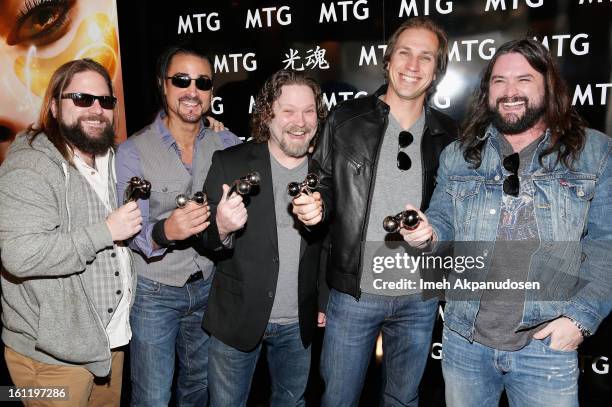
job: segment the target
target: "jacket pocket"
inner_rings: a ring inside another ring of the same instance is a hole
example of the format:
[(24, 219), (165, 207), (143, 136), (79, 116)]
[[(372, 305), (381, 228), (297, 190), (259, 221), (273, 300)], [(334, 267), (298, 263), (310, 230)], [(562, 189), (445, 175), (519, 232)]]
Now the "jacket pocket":
[(160, 214), (160, 217), (166, 217), (162, 214), (175, 209), (176, 205), (175, 200), (176, 200), (176, 196), (182, 193), (182, 187), (183, 181), (177, 180), (153, 180), (151, 183), (151, 192), (149, 200), (150, 213), (155, 214)]
[(580, 178), (566, 179), (559, 179), (562, 193), (561, 196), (562, 202), (560, 202), (561, 206), (561, 216), (574, 227), (578, 227), (582, 230), (586, 222), (590, 201), (594, 198), (596, 182), (595, 179)]
[(222, 291), (226, 291), (236, 295), (241, 296), (242, 294), (242, 282), (233, 276), (218, 269), (215, 272), (213, 281), (212, 286), (216, 289), (221, 289)]
[(483, 181), (482, 177), (466, 176), (468, 177), (456, 176), (451, 176), (446, 186), (446, 192), (452, 197), (453, 203), (454, 216), (456, 233), (455, 238), (457, 239), (467, 234), (468, 229), (472, 223), (476, 211), (475, 204), (476, 199)]
[(338, 156), (341, 157), (340, 159), (348, 164), (349, 170), (355, 175), (361, 175), (363, 171), (366, 164), (365, 158), (355, 154), (351, 154), (350, 152), (339, 150), (338, 152)]

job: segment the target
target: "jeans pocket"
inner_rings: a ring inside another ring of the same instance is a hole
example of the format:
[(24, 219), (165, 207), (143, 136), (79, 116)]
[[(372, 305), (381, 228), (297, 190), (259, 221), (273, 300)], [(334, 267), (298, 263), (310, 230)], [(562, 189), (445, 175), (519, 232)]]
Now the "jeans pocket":
[(543, 339), (539, 340), (535, 339), (531, 339), (537, 341), (545, 348), (549, 351), (554, 353), (568, 355), (572, 355), (578, 352), (576, 351), (578, 350), (564, 350), (556, 349), (551, 347), (551, 334)]
[(137, 295), (155, 295), (160, 293), (161, 289), (161, 285), (159, 282), (155, 281), (139, 276), (138, 275), (137, 285), (136, 289)]

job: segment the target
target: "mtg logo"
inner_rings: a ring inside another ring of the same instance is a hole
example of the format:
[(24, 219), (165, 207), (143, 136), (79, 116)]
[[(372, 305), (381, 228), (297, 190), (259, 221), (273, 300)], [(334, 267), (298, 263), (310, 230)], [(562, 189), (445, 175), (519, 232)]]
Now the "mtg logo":
[(612, 2), (612, 0), (579, 0), (579, 5), (585, 4), (602, 3), (608, 2)]
[(275, 20), (281, 26), (291, 25), (292, 17), (289, 6), (283, 6), (279, 7), (266, 7), (261, 9), (247, 10), (245, 29), (254, 28), (271, 27)]
[[(612, 83), (599, 83), (594, 85), (595, 91), (590, 83), (583, 88), (580, 84), (576, 85), (575, 91), (572, 100), (572, 105), (587, 105), (591, 106), (599, 104), (599, 105), (604, 106), (606, 105), (607, 96), (607, 92), (608, 88), (612, 87)], [(597, 96), (598, 88), (600, 94), (599, 103), (595, 102), (594, 104), (594, 92)]]
[[(418, 5), (422, 5), (421, 14), (422, 15), (426, 16), (430, 15), (430, 11), (431, 3), (433, 3), (433, 0), (418, 0), (420, 1), (412, 0), (408, 1), (406, 0), (402, 0), (398, 17), (406, 17), (419, 16), (419, 12)], [(453, 2), (445, 0), (435, 0), (435, 9), (437, 13), (442, 14), (450, 14), (453, 10)]]
[(212, 98), (211, 105), (211, 110), (213, 114), (218, 115), (223, 114), (224, 111), (223, 100), (221, 97), (216, 96)]
[(344, 0), (342, 1), (330, 2), (329, 5), (322, 3), (320, 12), (319, 23), (328, 22), (338, 22), (338, 16), (335, 10), (338, 10), (338, 14), (340, 14), (340, 21), (345, 22), (351, 17), (357, 20), (366, 20), (369, 16), (369, 8), (367, 7), (368, 1), (364, 0), (353, 1), (351, 0)]
[(490, 11), (491, 9), (495, 11), (499, 9), (503, 11), (503, 10), (507, 10), (507, 4), (514, 10), (518, 9), (520, 3), (524, 2), (528, 7), (532, 8), (536, 8), (540, 7), (544, 4), (544, 0), (536, 0), (538, 1), (530, 0), (522, 0), (524, 1), (516, 0), (508, 0), (506, 4), (506, 0), (488, 0), (485, 7), (485, 11)]
[(569, 49), (572, 54), (578, 56), (589, 54), (590, 45), (588, 41), (588, 34), (584, 33), (580, 33), (573, 36), (570, 34), (560, 34), (552, 35), (549, 40), (549, 36), (544, 36), (541, 40), (535, 37), (533, 38), (536, 40), (540, 40), (541, 43), (554, 54), (555, 50), (553, 46), (548, 44), (556, 42), (556, 55), (559, 57), (563, 56), (564, 40), (569, 40)]
[(323, 100), (328, 110), (337, 104), (343, 101), (360, 97), (367, 96), (367, 92), (363, 91), (354, 92), (350, 91), (341, 91), (339, 92), (333, 92), (329, 94), (325, 93), (323, 95)]
[(205, 30), (210, 31), (218, 31), (221, 27), (221, 23), (218, 12), (212, 12), (210, 13), (188, 14), (184, 16), (179, 16), (178, 29), (178, 34), (190, 34), (194, 33), (194, 29), (195, 27), (195, 32), (200, 33)]
[(580, 355), (579, 360), (580, 371), (583, 373), (590, 373), (591, 371), (595, 374), (600, 375), (605, 375), (609, 374), (610, 370), (610, 366), (608, 357), (604, 356), (600, 356)]
[(226, 73), (237, 73), (241, 69), (250, 72), (257, 70), (257, 65), (256, 54), (253, 52), (246, 53), (233, 53), (225, 55), (214, 55), (214, 69), (215, 73), (225, 72)]

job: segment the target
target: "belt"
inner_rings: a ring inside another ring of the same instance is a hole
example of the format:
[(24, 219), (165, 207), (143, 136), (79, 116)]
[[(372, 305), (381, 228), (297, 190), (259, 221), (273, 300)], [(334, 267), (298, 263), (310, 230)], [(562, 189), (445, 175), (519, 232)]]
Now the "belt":
[(194, 282), (199, 280), (203, 278), (203, 273), (202, 271), (198, 271), (190, 275), (186, 282), (186, 284)]

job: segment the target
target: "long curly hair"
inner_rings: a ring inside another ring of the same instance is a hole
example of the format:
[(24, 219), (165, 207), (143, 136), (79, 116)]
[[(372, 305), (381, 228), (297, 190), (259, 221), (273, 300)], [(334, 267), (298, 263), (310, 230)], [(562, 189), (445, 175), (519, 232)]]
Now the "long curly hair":
[(494, 65), (500, 56), (511, 53), (517, 53), (523, 56), (533, 68), (544, 76), (545, 93), (544, 98), (544, 121), (550, 129), (552, 141), (551, 145), (540, 154), (539, 161), (543, 167), (543, 157), (553, 153), (558, 153), (554, 165), (561, 161), (566, 168), (572, 168), (574, 160), (578, 159), (585, 142), (585, 122), (571, 106), (571, 101), (567, 86), (561, 76), (548, 50), (538, 41), (531, 39), (522, 39), (508, 42), (500, 47), (483, 72), (480, 84), (475, 93), (459, 139), (464, 151), (464, 158), (476, 168), (480, 166), (482, 159), (482, 150), (486, 142), (483, 137), (488, 126), (491, 122), (491, 112), (488, 104), (489, 92), (489, 84)]
[[(316, 80), (302, 72), (286, 69), (282, 69), (273, 74), (264, 84), (257, 95), (253, 112), (250, 120), (251, 132), (252, 136), (256, 143), (262, 143), (267, 142), (270, 137), (270, 133), (268, 124), (274, 116), (273, 107), (274, 102), (281, 96), (282, 87), (286, 85), (304, 85), (310, 87), (315, 97), (317, 115), (319, 127), (321, 123), (327, 115), (327, 110), (323, 101), (321, 88)], [(319, 131), (317, 133), (311, 142), (311, 145), (315, 146)]]

